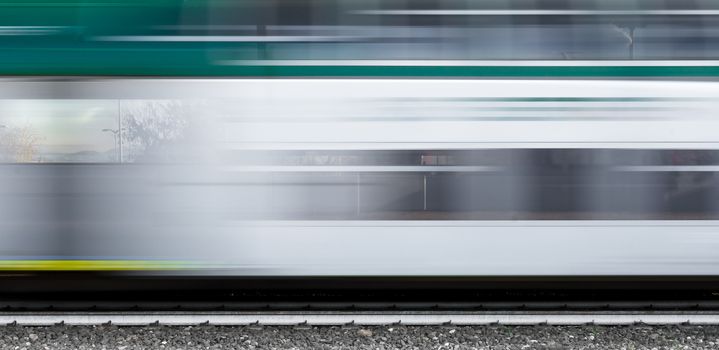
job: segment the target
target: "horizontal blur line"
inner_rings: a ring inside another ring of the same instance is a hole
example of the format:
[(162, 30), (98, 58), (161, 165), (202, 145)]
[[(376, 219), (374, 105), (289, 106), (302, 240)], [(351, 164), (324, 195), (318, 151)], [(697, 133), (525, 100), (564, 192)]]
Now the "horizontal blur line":
[(363, 10), (351, 11), (350, 14), (367, 15), (394, 16), (402, 15), (411, 16), (515, 16), (536, 16), (589, 15), (612, 16), (616, 15), (623, 16), (682, 16), (708, 16), (719, 15), (719, 10), (538, 10), (534, 9), (530, 10), (451, 10)]
[(196, 35), (183, 36), (181, 35), (155, 35), (153, 36), (101, 36), (93, 38), (93, 40), (100, 41), (144, 42), (314, 42), (357, 41), (365, 41), (374, 38), (353, 36), (230, 36), (216, 35), (212, 36)]
[[(424, 141), (420, 142), (400, 141), (387, 141), (377, 142), (373, 141), (347, 142), (350, 144), (354, 143), (385, 144), (465, 144), (545, 144), (555, 144), (559, 145), (566, 144), (596, 144), (600, 145), (605, 144), (719, 144), (719, 140), (715, 141), (677, 141), (664, 140), (660, 141), (633, 141), (629, 142), (625, 141), (542, 141), (522, 142), (500, 141), (486, 141), (478, 142), (456, 141)], [(272, 144), (347, 144), (343, 142), (323, 141), (305, 142), (283, 141), (279, 141), (275, 142), (268, 142)], [(250, 142), (254, 144), (260, 144), (257, 142)]]
[(405, 101), (409, 102), (426, 101), (441, 101), (464, 102), (690, 102), (713, 101), (719, 101), (719, 98), (692, 98), (688, 97), (684, 98), (674, 97), (425, 97), (417, 98), (407, 97), (405, 98), (390, 98), (385, 100), (390, 101)]
[(0, 36), (11, 36), (34, 35), (42, 35), (56, 33), (64, 29), (69, 28), (74, 28), (67, 26), (0, 26)]
[[(356, 186), (356, 174), (348, 174), (344, 173), (339, 175), (350, 181), (323, 182), (319, 181), (313, 182), (302, 182), (260, 181), (234, 181), (230, 182), (226, 181), (220, 182), (170, 182), (166, 183), (166, 186), (200, 187), (221, 187), (244, 186), (271, 186), (277, 188), (285, 186), (291, 187), (296, 186), (309, 187), (326, 187), (330, 186), (339, 187), (344, 187), (349, 185)], [(362, 186), (376, 186), (375, 182), (363, 179)]]
[[(454, 221), (440, 220), (349, 220), (333, 221), (311, 220), (247, 220), (242, 223), (248, 226), (269, 227), (386, 227), (685, 227), (719, 227), (719, 220), (608, 220), (584, 220), (580, 221), (558, 220), (458, 220)], [(581, 235), (587, 231), (577, 231)]]
[(55, 33), (55, 31), (49, 30), (25, 30), (21, 31), (17, 30), (6, 30), (0, 29), (0, 36), (32, 36), (45, 35), (53, 33)]
[(67, 26), (0, 26), (0, 30), (11, 29), (56, 29), (71, 28), (73, 27)]
[(496, 107), (483, 107), (479, 106), (475, 109), (485, 111), (562, 111), (672, 111), (681, 110), (685, 111), (692, 110), (696, 111), (701, 109), (695, 108), (656, 107), (636, 107), (614, 106), (536, 106), (528, 107), (518, 106)]
[(0, 260), (0, 271), (134, 271), (139, 270), (143, 271), (182, 270), (200, 267), (190, 263), (183, 261), (151, 260), (26, 260)]
[(132, 7), (157, 7), (157, 5), (154, 1), (134, 2), (130, 6), (126, 1), (110, 2), (102, 1), (104, 2), (90, 2), (68, 1), (63, 2), (61, 1), (39, 2), (22, 1), (20, 2), (4, 2), (0, 3), (0, 8), (7, 7), (66, 7), (70, 8), (85, 7), (125, 7), (123, 8)]
[(403, 141), (399, 142), (375, 141), (365, 141), (343, 142), (336, 141), (320, 142), (246, 142), (236, 141), (224, 143), (224, 150), (280, 150), (284, 151), (291, 150), (304, 150), (308, 149), (319, 150), (411, 150), (423, 151), (430, 147), (436, 150), (489, 149), (564, 149), (569, 148), (592, 149), (671, 149), (694, 150), (698, 149), (719, 150), (719, 141), (587, 141), (542, 141), (520, 142), (487, 141), (483, 142), (471, 141), (429, 141), (423, 142)]
[[(344, 118), (330, 117), (324, 118), (314, 117), (289, 119), (248, 118), (238, 119), (229, 119), (228, 122), (241, 123), (316, 123), (320, 122), (327, 123), (358, 122), (398, 122), (421, 121), (435, 122), (488, 121), (504, 121), (508, 122), (527, 121), (651, 121), (649, 120), (659, 121), (697, 119), (704, 119), (713, 120), (714, 118), (703, 116), (691, 116), (687, 117), (681, 116), (676, 117), (642, 116), (489, 116), (487, 117), (378, 117), (356, 118)], [(624, 111), (622, 108), (616, 111)]]
[(617, 171), (642, 172), (719, 172), (719, 165), (657, 165), (655, 166), (652, 165), (648, 166), (621, 166), (613, 167), (612, 170)]
[(222, 60), (215, 63), (222, 65), (272, 66), (455, 66), (459, 67), (466, 66), (495, 66), (502, 67), (506, 66), (537, 67), (549, 66), (554, 67), (599, 67), (648, 66), (672, 67), (719, 66), (719, 61), (715, 60), (591, 60), (370, 60), (317, 60), (307, 59), (305, 60)]
[(500, 171), (504, 168), (493, 166), (236, 166), (234, 167), (222, 167), (223, 170), (231, 171), (254, 172), (493, 172)]
[(255, 25), (211, 25), (161, 25), (153, 26), (154, 29), (169, 30), (257, 30), (259, 26)]

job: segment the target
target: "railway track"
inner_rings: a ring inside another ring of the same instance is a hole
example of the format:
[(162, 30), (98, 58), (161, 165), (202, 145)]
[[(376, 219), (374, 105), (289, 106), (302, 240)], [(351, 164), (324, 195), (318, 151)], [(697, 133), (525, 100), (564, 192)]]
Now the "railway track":
[(719, 325), (719, 301), (688, 300), (684, 301), (539, 302), (440, 303), (386, 303), (276, 302), (270, 303), (250, 302), (215, 303), (209, 302), (84, 302), (50, 301), (40, 302), (18, 301), (0, 303), (0, 325), (49, 326), (61, 324), (72, 325), (98, 325), (109, 324), (123, 326), (171, 325), (176, 326), (202, 325), (263, 326), (291, 326), (300, 327), (323, 326), (405, 325), (582, 325)]
[(161, 325), (176, 326), (207, 325), (226, 326), (308, 326), (414, 325), (457, 326), (480, 325), (670, 325), (719, 325), (719, 312), (551, 312), (310, 312), (276, 312), (51, 312), (41, 313), (37, 312), (5, 313), (0, 314), (0, 324), (30, 326), (77, 325), (102, 325), (135, 326)]

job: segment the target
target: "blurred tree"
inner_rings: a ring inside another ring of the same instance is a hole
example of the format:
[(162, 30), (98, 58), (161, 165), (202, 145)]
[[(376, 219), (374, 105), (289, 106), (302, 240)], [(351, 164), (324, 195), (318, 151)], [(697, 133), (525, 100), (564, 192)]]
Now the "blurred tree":
[(120, 107), (124, 160), (128, 162), (140, 161), (165, 160), (181, 155), (172, 154), (171, 147), (184, 136), (189, 124), (189, 111), (181, 101), (164, 100), (162, 101), (139, 101), (123, 102)]
[(2, 149), (2, 160), (6, 162), (25, 163), (37, 161), (35, 158), (38, 152), (38, 144), (42, 139), (37, 133), (32, 126), (28, 125), (23, 127), (8, 127), (0, 130), (0, 149)]

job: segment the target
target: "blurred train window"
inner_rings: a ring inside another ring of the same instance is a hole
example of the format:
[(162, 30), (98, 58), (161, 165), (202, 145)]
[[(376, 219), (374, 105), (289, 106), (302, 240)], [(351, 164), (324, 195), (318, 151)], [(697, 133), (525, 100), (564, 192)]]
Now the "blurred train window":
[(389, 151), (254, 151), (231, 152), (224, 157), (228, 164), (243, 164), (231, 175), (237, 185), (228, 190), (232, 197), (253, 205), (230, 206), (228, 215), (238, 218), (301, 220), (585, 220), (593, 219), (632, 220), (719, 219), (719, 150), (622, 150), (600, 149), (550, 149), (528, 150), (514, 149), (509, 150)]
[(131, 101), (109, 100), (0, 100), (0, 162), (7, 163), (93, 163), (180, 161), (185, 157), (174, 151), (174, 146), (179, 145), (189, 122), (186, 104), (178, 101)]
[(117, 128), (117, 102), (87, 100), (75, 101), (53, 100), (1, 100), (0, 105), (0, 142), (2, 161), (8, 163), (99, 162), (110, 162), (114, 160), (113, 154), (115, 148), (112, 136), (101, 132), (105, 128)]
[(630, 220), (719, 219), (719, 150), (625, 149), (574, 149), (330, 150), (233, 150), (223, 146), (222, 131), (209, 133), (202, 143), (192, 143), (193, 132), (201, 130), (209, 120), (192, 118), (196, 102), (167, 100), (1, 100), (0, 105), (0, 159), (5, 167), (17, 164), (143, 163), (159, 167), (196, 163), (192, 153), (203, 147), (215, 150), (221, 177), (208, 177), (191, 187), (198, 191), (207, 188), (223, 198), (221, 211), (230, 218), (294, 220), (482, 220), (625, 219)]

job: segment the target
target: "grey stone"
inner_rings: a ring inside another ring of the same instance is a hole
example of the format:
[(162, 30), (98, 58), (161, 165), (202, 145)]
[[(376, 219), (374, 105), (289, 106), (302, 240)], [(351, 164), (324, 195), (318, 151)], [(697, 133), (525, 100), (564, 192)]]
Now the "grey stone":
[(361, 329), (357, 331), (360, 336), (366, 337), (369, 337), (373, 335), (373, 332), (371, 330), (367, 329)]
[(298, 329), (294, 327), (264, 327), (257, 329), (246, 327), (219, 327), (211, 326), (189, 327), (94, 327), (66, 326), (44, 327), (0, 327), (0, 349), (88, 349), (99, 350), (105, 348), (109, 350), (159, 349), (176, 350), (215, 349), (220, 350), (239, 349), (298, 349), (338, 350), (351, 349), (460, 349), (497, 350), (520, 349), (564, 350), (619, 349), (719, 349), (719, 327), (710, 326), (654, 327), (587, 327), (571, 326), (564, 327), (544, 326), (508, 327), (416, 327), (395, 325), (384, 327), (345, 328), (341, 327), (313, 327), (309, 329)]

